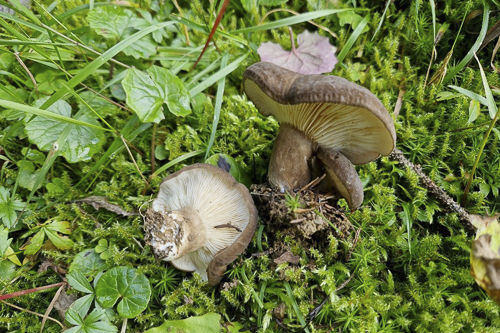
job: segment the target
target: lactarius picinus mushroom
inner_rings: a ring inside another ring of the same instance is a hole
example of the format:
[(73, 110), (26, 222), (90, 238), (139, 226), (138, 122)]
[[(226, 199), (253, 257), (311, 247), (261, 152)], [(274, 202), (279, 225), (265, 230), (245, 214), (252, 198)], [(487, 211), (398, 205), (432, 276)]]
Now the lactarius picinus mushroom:
[(377, 97), (367, 89), (340, 77), (320, 75), (303, 75), (266, 62), (260, 62), (248, 67), (243, 76), (243, 87), (250, 99), (264, 116), (273, 115), (280, 123), (280, 130), (273, 147), (268, 174), (270, 183), (282, 192), (301, 188), (311, 181), (311, 160), (317, 157), (325, 169), (328, 180), (348, 202), (349, 207), (354, 211), (363, 201), (362, 184), (352, 164), (365, 164), (383, 155), (389, 155), (395, 147), (396, 135), (392, 118)]
[(173, 266), (180, 270), (199, 273), (203, 280), (207, 280), (210, 285), (216, 285), (220, 282), (228, 264), (235, 260), (246, 248), (253, 237), (257, 224), (257, 212), (250, 194), (246, 187), (239, 183), (227, 172), (215, 166), (207, 164), (196, 164), (184, 168), (164, 179), (160, 186), (158, 195), (145, 215), (145, 242), (152, 247), (155, 255), (160, 259), (171, 262)]

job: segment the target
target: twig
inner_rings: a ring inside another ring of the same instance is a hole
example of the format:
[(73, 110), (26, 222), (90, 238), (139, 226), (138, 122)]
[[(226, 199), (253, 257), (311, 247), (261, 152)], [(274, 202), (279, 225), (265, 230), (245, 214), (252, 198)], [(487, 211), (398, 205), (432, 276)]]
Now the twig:
[(54, 284), (40, 287), (24, 290), (16, 292), (10, 294), (0, 295), (0, 301), (3, 300), (20, 296), (27, 294), (45, 290), (50, 289), (61, 286), (66, 284), (66, 282), (61, 282)]
[(462, 206), (461, 206), (442, 189), (438, 186), (424, 173), (419, 165), (415, 165), (406, 158), (403, 154), (401, 150), (395, 149), (388, 157), (392, 159), (409, 168), (415, 172), (419, 177), (423, 186), (427, 189), (428, 192), (436, 197), (439, 201), (442, 204), (448, 209), (458, 214), (460, 221), (469, 228), (475, 229), (470, 220), (470, 216), (469, 215)]
[(19, 55), (19, 52), (15, 52), (14, 54), (17, 60), (25, 70), (29, 76), (31, 80), (34, 85), (35, 90), (38, 98), (39, 96), (40, 98), (37, 84), (37, 83), (34, 77)]
[[(184, 29), (184, 33), (186, 37), (186, 42), (187, 46), (190, 46), (190, 42), (188, 33), (187, 26), (185, 25), (183, 25)], [(182, 18), (183, 14), (183, 13), (180, 7), (177, 2), (177, 0), (173, 0), (174, 5), (179, 12), (179, 13)]]
[(356, 232), (352, 247), (351, 248), (347, 256), (346, 257), (346, 262), (348, 262), (349, 261), (352, 254), (359, 240), (359, 236), (361, 231), (361, 226)]
[[(22, 311), (25, 312), (41, 317), (45, 318), (45, 317), (45, 316), (36, 312), (31, 311), (18, 306), (8, 302), (1, 300), (0, 301), (1, 302), (7, 305)], [(46, 318), (50, 320), (55, 322), (60, 325), (62, 329), (64, 329), (66, 328), (62, 323), (55, 319), (50, 317), (46, 317)]]
[(238, 231), (238, 232), (242, 232), (242, 230), (238, 227), (234, 225), (231, 224), (231, 223), (227, 223), (225, 224), (217, 225), (212, 228), (216, 229), (227, 228), (232, 228)]
[(42, 320), (40, 332), (42, 332), (47, 319), (49, 319), (49, 315), (53, 308), (55, 303), (58, 299), (62, 291), (65, 287), (65, 285), (61, 285), (61, 286), (56, 293), (52, 300), (43, 316), (43, 320)]
[(306, 185), (297, 192), (300, 193), (305, 190), (311, 187), (313, 187), (322, 181), (326, 176), (326, 174), (323, 174), (322, 176), (315, 179)]
[(140, 170), (137, 164), (133, 155), (130, 150), (124, 137), (123, 138), (123, 135), (120, 136), (129, 154), (133, 161), (133, 163), (140, 175), (143, 179), (147, 186), (149, 186), (149, 184)]

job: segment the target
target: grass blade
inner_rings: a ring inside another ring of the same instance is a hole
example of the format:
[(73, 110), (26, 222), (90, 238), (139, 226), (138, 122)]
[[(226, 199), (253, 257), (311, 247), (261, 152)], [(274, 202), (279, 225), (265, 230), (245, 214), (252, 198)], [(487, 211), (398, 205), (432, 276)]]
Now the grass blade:
[(485, 91), (487, 98), (490, 117), (493, 113), (489, 128), (485, 134), (471, 172), (467, 183), (464, 192), (462, 200), (462, 205), (465, 205), (467, 201), (467, 198), (474, 175), (478, 165), (485, 146), (499, 116), (499, 111), (495, 104), (488, 82), (483, 69), (480, 62), (478, 58), (474, 55), (478, 63)]
[(345, 57), (352, 47), (361, 34), (363, 30), (368, 23), (370, 16), (368, 13), (364, 18), (358, 25), (349, 38), (344, 46), (341, 50), (337, 57), (339, 63), (342, 63)]
[[(220, 114), (222, 103), (225, 87), (225, 81), (226, 75), (219, 80), (217, 90), (215, 101), (214, 113), (214, 117), (212, 126), (212, 130), (205, 156), (205, 160), (207, 159), (210, 153), (214, 141), (218, 123), (220, 118)], [(228, 58), (227, 52), (222, 58), (221, 63), (221, 71), (227, 66)]]
[(451, 69), (444, 78), (442, 83), (445, 84), (466, 66), (480, 47), (485, 37), (488, 28), (489, 18), (489, 12), (490, 12), (489, 8), (488, 1), (484, 1), (483, 21), (479, 35), (476, 41), (467, 54), (458, 65)]
[(156, 176), (160, 174), (175, 165), (189, 158), (202, 154), (205, 151), (200, 149), (189, 153), (187, 153), (175, 159), (164, 165), (160, 168), (156, 170), (152, 177)]
[(309, 331), (307, 327), (307, 324), (293, 296), (292, 291), (290, 285), (288, 281), (284, 281), (284, 284), (289, 298), (291, 302), (295, 312), (301, 324), (304, 331), (309, 333)]
[(373, 40), (379, 31), (380, 30), (385, 18), (386, 13), (389, 7), (392, 2), (391, 0), (387, 0), (386, 3), (386, 5), (382, 15), (380, 21), (372, 38), (371, 41), (373, 41)]
[[(174, 24), (174, 22), (163, 22), (139, 31), (109, 49), (84, 68), (67, 83), (67, 87), (73, 88), (84, 80), (89, 76), (93, 74), (93, 72), (102, 66), (114, 56), (141, 38), (155, 31), (170, 25)], [(67, 91), (66, 87), (62, 87), (53, 94), (42, 106), (44, 110), (61, 98)]]
[(231, 34), (235, 34), (255, 32), (264, 30), (268, 30), (275, 29), (286, 26), (290, 26), (296, 24), (301, 23), (318, 18), (327, 16), (343, 12), (355, 10), (357, 9), (349, 8), (347, 9), (342, 9), (322, 10), (311, 12), (301, 14), (297, 16), (290, 17), (261, 25), (232, 31)]
[(240, 64), (250, 55), (250, 51), (234, 61), (223, 69), (221, 69), (205, 80), (191, 89), (190, 88), (190, 92), (191, 96), (195, 96), (197, 94), (201, 92), (213, 84), (237, 69)]
[(466, 89), (456, 86), (452, 85), (448, 85), (448, 87), (449, 87), (472, 99), (473, 100), (477, 101), (483, 105), (486, 106), (488, 106), (488, 102), (486, 98), (478, 94)]
[(36, 115), (66, 123), (71, 124), (89, 127), (95, 129), (107, 131), (111, 131), (111, 130), (98, 126), (91, 124), (72, 118), (60, 115), (49, 111), (43, 110), (33, 107), (22, 104), (0, 99), (0, 106), (5, 108), (12, 109), (23, 112)]

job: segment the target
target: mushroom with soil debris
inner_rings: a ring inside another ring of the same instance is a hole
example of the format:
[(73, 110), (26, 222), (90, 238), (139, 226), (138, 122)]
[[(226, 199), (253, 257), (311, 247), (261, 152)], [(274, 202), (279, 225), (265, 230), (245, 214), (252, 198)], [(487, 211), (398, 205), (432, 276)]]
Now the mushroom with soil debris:
[(199, 273), (203, 280), (208, 280), (210, 285), (216, 285), (220, 282), (228, 264), (235, 260), (246, 248), (253, 237), (257, 224), (257, 212), (250, 194), (246, 187), (239, 183), (227, 172), (210, 164), (197, 164), (187, 167), (165, 178), (161, 184), (158, 195), (145, 215), (145, 240), (147, 244), (151, 245), (156, 256), (163, 260), (172, 262), (173, 266), (181, 270)]
[[(248, 67), (243, 76), (244, 90), (260, 112), (266, 116), (273, 115), (280, 123), (280, 130), (274, 144), (269, 167), (269, 182), (283, 192), (289, 190), (299, 189), (309, 183), (315, 172), (324, 167), (327, 175), (327, 181), (346, 199), (351, 210), (355, 210), (363, 202), (363, 191), (361, 182), (352, 164), (365, 164), (383, 155), (389, 155), (395, 147), (396, 134), (392, 118), (377, 97), (367, 89), (340, 77), (320, 75), (305, 75), (293, 72), (271, 63), (260, 62)], [(320, 163), (315, 162), (317, 156)]]

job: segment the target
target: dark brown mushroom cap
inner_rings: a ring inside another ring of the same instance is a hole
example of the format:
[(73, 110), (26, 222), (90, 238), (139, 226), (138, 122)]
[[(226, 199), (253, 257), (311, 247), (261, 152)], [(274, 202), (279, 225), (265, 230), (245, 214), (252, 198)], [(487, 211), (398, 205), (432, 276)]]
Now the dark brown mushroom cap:
[[(257, 212), (251, 196), (247, 188), (238, 182), (227, 172), (215, 166), (208, 164), (194, 164), (168, 176), (162, 181), (157, 199), (153, 203), (153, 208), (157, 210), (171, 210), (176, 211), (188, 206), (197, 211), (205, 226), (205, 230), (199, 232), (207, 232), (207, 244), (198, 250), (172, 261), (173, 265), (179, 269), (187, 271), (198, 271), (204, 278), (208, 277), (209, 285), (215, 285), (220, 282), (228, 264), (235, 260), (246, 248), (250, 242), (258, 224)], [(217, 239), (228, 241), (226, 245), (218, 243)], [(229, 225), (234, 227), (213, 228), (214, 226)], [(204, 271), (200, 271), (200, 267), (204, 267)]]
[(293, 72), (279, 66), (265, 62), (260, 62), (248, 67), (243, 76), (243, 85), (246, 93), (262, 114), (266, 116), (271, 115), (275, 116), (280, 123), (287, 123), (302, 131), (309, 138), (314, 142), (325, 148), (339, 151), (355, 164), (367, 163), (377, 158), (381, 155), (387, 155), (391, 153), (395, 146), (396, 135), (392, 118), (377, 97), (367, 89), (340, 77), (320, 75), (305, 75)]
[(354, 211), (362, 204), (364, 196), (362, 183), (352, 163), (338, 151), (330, 150), (319, 148), (317, 155), (318, 157), (324, 164), (328, 180), (333, 183), (334, 187), (338, 190), (341, 196), (346, 199), (350, 209)]

